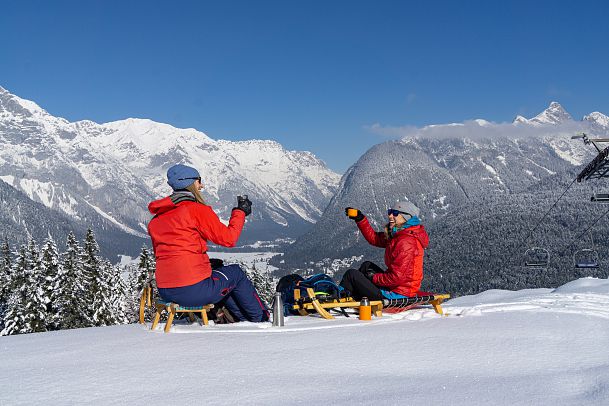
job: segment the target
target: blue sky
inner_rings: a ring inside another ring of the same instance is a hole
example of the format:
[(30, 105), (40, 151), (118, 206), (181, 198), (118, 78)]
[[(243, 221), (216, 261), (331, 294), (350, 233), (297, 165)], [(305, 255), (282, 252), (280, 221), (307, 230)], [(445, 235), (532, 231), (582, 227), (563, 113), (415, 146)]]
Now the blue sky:
[(73, 121), (83, 119), (104, 122), (130, 117), (147, 118), (181, 127), (195, 127), (215, 139), (275, 139), (289, 149), (310, 150), (335, 170), (342, 173), (370, 147), (386, 139), (371, 131), (369, 126), (419, 126), (480, 118), (500, 122), (511, 121), (516, 114), (532, 117), (556, 100), (577, 119), (595, 110), (609, 115), (609, 4), (602, 1), (262, 1), (23, 1), (4, 2), (0, 15), (0, 86), (23, 98), (33, 100), (54, 115)]

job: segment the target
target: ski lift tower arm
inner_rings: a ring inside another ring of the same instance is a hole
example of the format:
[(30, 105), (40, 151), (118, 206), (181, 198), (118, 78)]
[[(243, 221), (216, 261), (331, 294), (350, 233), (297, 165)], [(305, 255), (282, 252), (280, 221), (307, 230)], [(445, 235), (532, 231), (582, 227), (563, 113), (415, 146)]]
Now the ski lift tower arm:
[(609, 172), (609, 160), (607, 159), (609, 156), (609, 146), (602, 150), (598, 147), (596, 143), (609, 142), (609, 138), (600, 138), (590, 139), (584, 132), (571, 137), (571, 139), (582, 139), (586, 145), (591, 144), (598, 150), (598, 154), (584, 169), (577, 177), (577, 182), (581, 182), (583, 179), (587, 180), (591, 178), (604, 178)]
[(586, 134), (582, 132), (578, 134), (571, 137), (571, 139), (582, 139), (585, 145), (592, 144), (600, 154), (601, 150), (596, 144), (598, 142), (609, 142), (609, 138), (596, 138), (592, 139), (588, 138), (587, 134)]

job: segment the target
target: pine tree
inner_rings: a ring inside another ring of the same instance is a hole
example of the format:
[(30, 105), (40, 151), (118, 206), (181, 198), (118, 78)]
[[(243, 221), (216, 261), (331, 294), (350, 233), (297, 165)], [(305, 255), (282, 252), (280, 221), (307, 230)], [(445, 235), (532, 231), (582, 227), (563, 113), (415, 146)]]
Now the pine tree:
[(113, 276), (113, 266), (107, 261), (103, 261), (98, 259), (94, 275), (93, 284), (95, 288), (92, 302), (93, 306), (93, 314), (92, 316), (96, 326), (104, 326), (116, 324), (119, 322), (114, 312), (115, 308), (115, 301), (116, 297), (113, 284), (116, 282)]
[(95, 238), (92, 230), (88, 228), (84, 243), (84, 253), (83, 262), (85, 274), (90, 282), (88, 291), (89, 303), (88, 311), (91, 318), (96, 326), (102, 326), (115, 324), (112, 299), (113, 295), (112, 267), (107, 261), (103, 261), (99, 255), (99, 246)]
[(39, 250), (34, 241), (30, 240), (27, 247), (22, 245), (19, 250), (16, 263), (13, 268), (13, 285), (15, 288), (8, 302), (8, 310), (5, 316), (5, 326), (1, 335), (8, 335), (47, 331), (47, 318), (46, 299), (43, 294), (42, 283), (43, 273)]
[[(104, 316), (106, 309), (99, 309), (100, 304), (105, 303), (105, 298), (101, 298), (106, 294), (103, 281), (104, 277), (102, 274), (101, 263), (99, 256), (99, 247), (94, 237), (92, 230), (88, 229), (85, 237), (82, 260), (83, 262), (83, 270), (87, 284), (87, 305), (86, 310), (89, 318), (93, 321), (96, 326), (104, 325), (102, 320), (105, 320), (106, 316)], [(96, 314), (101, 315), (101, 320), (96, 319)]]
[[(148, 285), (150, 285), (152, 289), (152, 300), (154, 301), (157, 294), (157, 289), (156, 282), (154, 278), (155, 270), (156, 269), (154, 256), (150, 252), (146, 246), (143, 246), (139, 258), (137, 269), (130, 273), (129, 284), (129, 292), (128, 305), (130, 320), (134, 322), (138, 320), (140, 299), (144, 288)], [(151, 308), (147, 308), (145, 318), (150, 319), (153, 315), (155, 311)]]
[(269, 307), (273, 300), (275, 291), (272, 280), (268, 273), (257, 270), (254, 263), (251, 268), (244, 265), (245, 264), (239, 263), (243, 270), (244, 269), (247, 276), (250, 280), (256, 289), (262, 301)]
[(55, 289), (56, 290), (54, 302), (56, 306), (55, 325), (60, 329), (78, 328), (92, 326), (93, 322), (88, 313), (90, 307), (88, 302), (89, 298), (88, 283), (85, 279), (85, 275), (83, 263), (83, 252), (74, 234), (70, 232), (67, 237), (66, 250), (62, 255), (62, 260)]
[(27, 252), (27, 264), (26, 269), (28, 278), (27, 289), (28, 302), (26, 309), (28, 310), (26, 320), (28, 327), (31, 332), (43, 332), (48, 330), (47, 325), (48, 321), (47, 305), (51, 298), (45, 294), (50, 290), (47, 287), (47, 282), (44, 268), (42, 263), (40, 250), (34, 240), (30, 239)]
[(7, 308), (7, 303), (12, 292), (11, 275), (11, 253), (7, 238), (5, 238), (3, 242), (0, 246), (0, 332), (4, 327), (4, 319)]
[(27, 250), (25, 245), (21, 245), (17, 253), (15, 261), (12, 266), (10, 283), (11, 291), (8, 296), (6, 304), (7, 308), (4, 317), (4, 327), (0, 335), (8, 335), (26, 333), (25, 318), (23, 310), (27, 302), (26, 287), (27, 280), (25, 271), (26, 267), (26, 260)]
[(121, 274), (121, 268), (117, 266), (113, 266), (107, 261), (104, 262), (108, 270), (106, 274), (108, 277), (108, 283), (111, 288), (110, 302), (112, 310), (113, 318), (115, 324), (123, 324), (131, 322), (128, 316), (127, 299), (127, 285)]
[(44, 297), (46, 298), (48, 319), (47, 324), (47, 328), (52, 329), (57, 329), (56, 320), (57, 309), (56, 304), (57, 296), (57, 283), (60, 272), (60, 267), (59, 254), (55, 243), (50, 236), (45, 242), (42, 252), (42, 256), (43, 282), (42, 286)]

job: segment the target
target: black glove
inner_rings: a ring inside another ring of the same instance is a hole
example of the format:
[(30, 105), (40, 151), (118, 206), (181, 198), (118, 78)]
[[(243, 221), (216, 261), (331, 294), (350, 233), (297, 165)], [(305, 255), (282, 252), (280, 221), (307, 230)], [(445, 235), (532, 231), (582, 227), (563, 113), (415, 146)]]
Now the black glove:
[(368, 280), (373, 281), (373, 277), (376, 273), (383, 272), (382, 268), (381, 268), (372, 262), (370, 261), (364, 261), (360, 266), (359, 271), (365, 275)]
[(233, 210), (236, 209), (242, 210), (245, 214), (245, 216), (247, 216), (252, 213), (251, 212), (251, 208), (252, 202), (249, 200), (247, 195), (242, 195), (244, 196), (237, 196), (238, 204)]
[(212, 270), (214, 270), (223, 267), (223, 260), (216, 258), (211, 258), (209, 259)]
[[(364, 219), (364, 215), (363, 214), (360, 210), (352, 208), (353, 207), (348, 207), (346, 208), (345, 209), (345, 214), (351, 219), (355, 220), (355, 222), (358, 222)], [(356, 215), (350, 215), (349, 212), (350, 210), (354, 210), (356, 211)]]
[(363, 274), (366, 276), (367, 280), (368, 279), (372, 282), (373, 282), (373, 278), (376, 273), (372, 270), (369, 270)]

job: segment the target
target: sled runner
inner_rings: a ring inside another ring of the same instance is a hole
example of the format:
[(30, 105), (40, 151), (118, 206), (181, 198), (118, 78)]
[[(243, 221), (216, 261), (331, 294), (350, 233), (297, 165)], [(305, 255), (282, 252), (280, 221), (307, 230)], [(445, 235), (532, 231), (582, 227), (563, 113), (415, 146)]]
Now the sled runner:
[(140, 299), (139, 310), (139, 324), (145, 324), (145, 312), (146, 306), (151, 308), (152, 288), (148, 282), (143, 289)]
[[(328, 297), (328, 295), (316, 293), (312, 288), (306, 288), (306, 296), (301, 296), (301, 289), (294, 289), (294, 302), (293, 309), (301, 315), (305, 316), (315, 312), (325, 319), (331, 319), (335, 318), (325, 309), (334, 309), (355, 308), (359, 309), (361, 301), (357, 301), (350, 297), (342, 298)], [(376, 317), (382, 317), (382, 313), (383, 309), (390, 309), (394, 312), (407, 310), (419, 305), (431, 304), (437, 314), (444, 314), (440, 303), (450, 298), (450, 294), (426, 294), (425, 295), (395, 299), (386, 299), (374, 301), (370, 301), (372, 312)]]
[(198, 322), (202, 325), (208, 325), (208, 319), (207, 312), (215, 306), (211, 304), (195, 307), (183, 307), (175, 303), (169, 302), (165, 302), (159, 299), (155, 304), (156, 312), (151, 330), (154, 330), (157, 326), (160, 320), (163, 311), (168, 311), (168, 317), (164, 329), (165, 334), (169, 332), (175, 316), (179, 313), (188, 313), (188, 316), (191, 322), (194, 322), (196, 319), (193, 313), (199, 314), (202, 322)]

